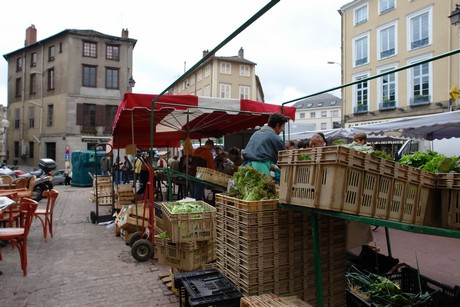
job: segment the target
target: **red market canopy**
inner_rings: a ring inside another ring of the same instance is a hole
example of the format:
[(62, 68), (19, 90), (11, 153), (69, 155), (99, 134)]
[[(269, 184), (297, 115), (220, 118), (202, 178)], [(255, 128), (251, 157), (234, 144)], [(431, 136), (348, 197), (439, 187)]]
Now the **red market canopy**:
[[(275, 112), (282, 113), (282, 106), (242, 99), (226, 99), (210, 97), (201, 97), (190, 95), (163, 95), (155, 102), (154, 113), (154, 128), (153, 147), (178, 147), (180, 140), (184, 140), (188, 136), (192, 139), (207, 138), (211, 137), (216, 138), (266, 124), (270, 115)], [(126, 93), (118, 108), (112, 130), (112, 143), (115, 148), (123, 148), (129, 144), (135, 144), (139, 147), (150, 148), (151, 111), (152, 101), (158, 95)], [(295, 120), (295, 108), (284, 106), (285, 115)]]

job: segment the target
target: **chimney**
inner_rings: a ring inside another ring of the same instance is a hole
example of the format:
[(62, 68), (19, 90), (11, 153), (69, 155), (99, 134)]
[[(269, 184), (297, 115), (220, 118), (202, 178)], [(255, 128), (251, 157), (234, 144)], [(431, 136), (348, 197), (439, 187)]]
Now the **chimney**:
[(33, 24), (27, 28), (26, 31), (25, 46), (28, 46), (32, 44), (37, 42), (37, 31), (34, 25)]
[(242, 46), (238, 52), (238, 57), (242, 59), (244, 58), (244, 48), (243, 50)]
[(209, 50), (203, 50), (203, 57), (205, 57), (209, 52)]
[(129, 38), (129, 32), (127, 28), (125, 30), (123, 27), (122, 32), (122, 38)]

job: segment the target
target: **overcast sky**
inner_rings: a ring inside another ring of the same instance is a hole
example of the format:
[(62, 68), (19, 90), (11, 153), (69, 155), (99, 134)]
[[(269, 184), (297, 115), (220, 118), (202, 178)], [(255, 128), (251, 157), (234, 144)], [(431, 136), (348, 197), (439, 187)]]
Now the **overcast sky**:
[[(155, 94), (161, 92), (188, 69), (201, 59), (203, 50), (212, 50), (239, 27), (269, 2), (268, 0), (204, 0), (106, 1), (100, 0), (68, 2), (45, 0), (40, 1), (24, 0), (19, 3), (6, 2), (0, 13), (0, 27), (1, 31), (0, 50), (2, 56), (23, 47), (26, 28), (33, 23), (37, 29), (37, 40), (45, 39), (66, 29), (93, 30), (109, 35), (120, 36), (122, 28), (129, 29), (129, 37), (135, 39), (133, 76), (136, 82), (133, 92)], [(340, 85), (340, 66), (327, 64), (328, 60), (340, 62), (340, 16), (337, 9), (352, 0), (282, 0), (216, 53), (217, 56), (236, 56), (240, 47), (244, 48), (245, 58), (256, 63), (256, 72), (262, 83), (266, 102), (278, 104)], [(0, 104), (7, 105), (7, 61), (2, 57), (0, 68)], [(338, 95), (339, 91), (332, 93)]]

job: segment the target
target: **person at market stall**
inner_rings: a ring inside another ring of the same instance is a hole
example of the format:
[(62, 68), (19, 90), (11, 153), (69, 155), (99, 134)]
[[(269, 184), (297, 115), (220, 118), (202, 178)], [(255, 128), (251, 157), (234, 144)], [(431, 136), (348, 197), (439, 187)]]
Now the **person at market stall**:
[(165, 168), (167, 167), (167, 163), (166, 160), (162, 157), (164, 156), (159, 155), (155, 155), (155, 159), (156, 158), (158, 159), (157, 163), (157, 167), (161, 168)]
[(240, 149), (236, 147), (233, 147), (228, 150), (229, 158), (233, 163), (233, 171), (234, 173), (238, 171), (239, 166), (241, 166), (242, 165), (244, 161), (242, 157), (241, 151)]
[(306, 138), (307, 139), (302, 139), (298, 142), (297, 147), (298, 149), (309, 148), (309, 144), (310, 140)]
[(141, 200), (144, 196), (147, 184), (149, 180), (149, 172), (148, 168), (144, 165), (143, 160), (147, 163), (150, 163), (149, 153), (145, 152), (142, 155), (142, 159), (138, 159), (141, 161), (141, 167), (139, 175), (139, 188), (136, 192), (136, 198)]
[(123, 164), (121, 161), (120, 156), (117, 156), (116, 160), (113, 165), (114, 179), (114, 183), (122, 184), (122, 168)]
[(131, 162), (127, 156), (124, 156), (124, 161), (122, 167), (122, 178), (123, 184), (128, 184), (130, 180), (129, 177), (130, 172), (132, 171), (133, 167)]
[(170, 169), (174, 171), (175, 171), (179, 172), (180, 170), (180, 163), (177, 155), (175, 155), (172, 159), (170, 163), (168, 164)]
[(138, 148), (134, 163), (134, 181), (133, 185), (136, 189), (138, 186), (138, 182), (141, 180), (139, 180), (142, 164), (142, 162), (140, 158), (142, 155), (142, 153)]
[(229, 155), (228, 152), (223, 151), (220, 155), (219, 157), (220, 159), (220, 163), (216, 168), (218, 171), (229, 175), (233, 175), (234, 171), (234, 163), (229, 159)]
[(310, 140), (309, 145), (310, 148), (321, 147), (327, 146), (326, 145), (325, 138), (318, 133), (317, 133), (313, 135)]
[[(212, 149), (214, 146), (214, 142), (209, 139), (205, 143), (205, 145), (201, 146), (194, 150), (191, 161), (190, 171), (189, 175), (196, 176), (197, 167), (205, 167), (210, 169), (217, 170), (214, 162), (214, 158), (212, 153)], [(203, 200), (204, 196), (205, 184), (198, 182), (190, 181), (191, 189), (191, 197), (197, 200)]]
[(214, 149), (216, 156), (215, 154), (214, 162), (217, 170), (218, 169), (219, 169), (222, 162), (222, 160), (220, 156), (223, 152), (222, 146), (216, 145)]
[(295, 142), (291, 140), (287, 140), (285, 146), (286, 150), (291, 150), (296, 148)]
[(278, 160), (278, 151), (285, 150), (285, 145), (279, 134), (284, 131), (285, 125), (289, 120), (289, 117), (279, 113), (274, 113), (270, 115), (267, 124), (253, 134), (250, 139), (244, 150), (243, 156), (244, 160), (244, 166), (252, 166), (260, 172), (270, 176), (270, 171), (280, 171), (279, 167), (276, 165)]

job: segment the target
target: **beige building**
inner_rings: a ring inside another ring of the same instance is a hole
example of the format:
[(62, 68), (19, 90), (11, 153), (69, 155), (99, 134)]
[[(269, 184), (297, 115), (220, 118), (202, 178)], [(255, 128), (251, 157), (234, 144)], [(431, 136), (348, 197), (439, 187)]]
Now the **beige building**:
[(133, 84), (132, 74), (133, 50), (137, 41), (128, 37), (128, 30), (123, 29), (121, 37), (110, 36), (91, 30), (65, 30), (45, 39), (37, 41), (37, 30), (33, 25), (26, 30), (25, 46), (3, 56), (8, 63), (8, 118), (10, 125), (7, 134), (7, 163), (25, 165), (37, 167), (39, 158), (53, 158), (61, 169), (68, 162), (73, 151), (93, 149), (95, 144), (105, 142), (110, 139), (114, 116), (124, 93), (130, 91)]
[(291, 133), (303, 132), (306, 131), (329, 130), (341, 127), (341, 121), (342, 103), (340, 98), (329, 93), (325, 93), (316, 96), (300, 100), (293, 105), (296, 109), (296, 119), (295, 123), (291, 123)]
[[(460, 39), (458, 27), (452, 25), (449, 16), (455, 8), (455, 1), (449, 0), (436, 1), (432, 0), (355, 0), (343, 6), (339, 11), (342, 16), (342, 79), (344, 84), (353, 82), (434, 57), (458, 48)], [(459, 86), (459, 63), (457, 55), (420, 64), (408, 69), (386, 75), (343, 88), (342, 96), (343, 100), (345, 127), (387, 120), (394, 118), (442, 112), (446, 112), (452, 102), (454, 110), (458, 108), (457, 101), (450, 101), (449, 93), (453, 86)]]
[[(177, 80), (171, 89), (169, 94), (188, 94), (200, 96), (242, 99), (247, 99), (264, 102), (264, 96), (263, 91), (258, 77), (255, 72), (255, 63), (244, 58), (244, 51), (241, 47), (237, 56), (223, 57), (212, 56), (197, 68), (186, 76)], [(203, 50), (203, 57), (207, 56), (208, 52)]]

